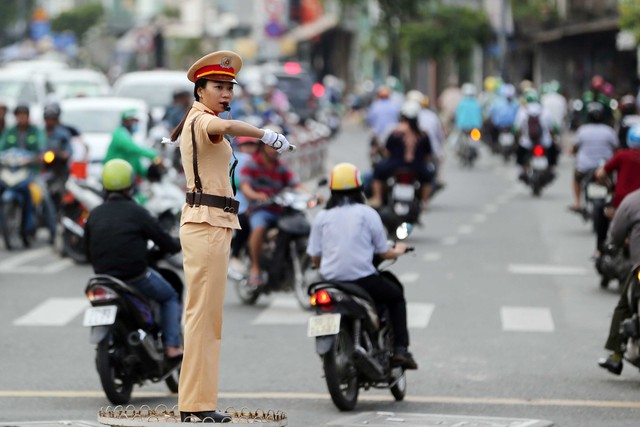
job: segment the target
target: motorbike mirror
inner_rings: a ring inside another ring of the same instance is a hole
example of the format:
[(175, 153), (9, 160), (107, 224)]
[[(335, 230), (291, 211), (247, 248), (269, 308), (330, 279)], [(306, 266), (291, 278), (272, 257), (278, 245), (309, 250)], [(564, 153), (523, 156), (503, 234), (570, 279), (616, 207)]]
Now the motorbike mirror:
[(328, 181), (326, 177), (322, 177), (324, 178), (319, 179), (317, 184), (319, 188), (327, 185), (328, 183)]
[(410, 234), (413, 228), (412, 224), (404, 222), (399, 226), (398, 226), (395, 233), (398, 240), (403, 240), (407, 238)]

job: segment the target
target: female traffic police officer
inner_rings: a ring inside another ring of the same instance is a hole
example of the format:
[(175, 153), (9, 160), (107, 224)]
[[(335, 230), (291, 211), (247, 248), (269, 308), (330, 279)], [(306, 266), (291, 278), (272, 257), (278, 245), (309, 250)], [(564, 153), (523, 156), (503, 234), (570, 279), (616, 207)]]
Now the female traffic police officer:
[(179, 408), (182, 421), (231, 422), (231, 416), (216, 411), (218, 392), (218, 376), (221, 339), (223, 302), (232, 230), (240, 228), (237, 217), (238, 202), (234, 199), (229, 177), (229, 168), (232, 152), (231, 145), (224, 135), (253, 137), (281, 152), (293, 149), (285, 137), (270, 130), (260, 129), (240, 121), (219, 119), (218, 114), (228, 110), (233, 97), (235, 78), (242, 66), (242, 59), (236, 53), (229, 51), (217, 51), (204, 56), (191, 66), (187, 74), (188, 79), (195, 83), (194, 92), (195, 102), (171, 135), (171, 140), (179, 142), (188, 191), (181, 218), (180, 239), (182, 245), (187, 292), (185, 311), (184, 353), (179, 386)]

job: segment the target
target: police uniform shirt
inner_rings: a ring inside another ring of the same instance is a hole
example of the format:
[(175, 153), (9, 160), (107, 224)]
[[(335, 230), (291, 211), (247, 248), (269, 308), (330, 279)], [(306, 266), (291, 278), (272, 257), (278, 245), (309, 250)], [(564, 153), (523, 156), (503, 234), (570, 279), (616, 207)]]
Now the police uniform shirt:
[(321, 262), (319, 272), (325, 279), (351, 281), (374, 274), (376, 270), (372, 262), (374, 254), (379, 254), (387, 252), (388, 246), (386, 235), (380, 216), (372, 207), (357, 203), (338, 206), (319, 212), (314, 221), (309, 240), (307, 252), (310, 256), (321, 256)]
[[(198, 171), (202, 187), (203, 193), (234, 198), (229, 177), (229, 166), (232, 154), (232, 148), (228, 140), (224, 139), (223, 135), (210, 136), (206, 130), (209, 123), (213, 120), (222, 120), (206, 108), (205, 104), (195, 101), (185, 122), (180, 139), (180, 149), (187, 186), (187, 192), (195, 191), (196, 187), (193, 165), (193, 149), (191, 133), (191, 125), (195, 118), (194, 134), (196, 138)], [(236, 214), (225, 212), (219, 208), (202, 205), (198, 206), (191, 206), (185, 204), (182, 212), (181, 225), (188, 222), (195, 223), (207, 223), (214, 226), (237, 229), (241, 228)]]

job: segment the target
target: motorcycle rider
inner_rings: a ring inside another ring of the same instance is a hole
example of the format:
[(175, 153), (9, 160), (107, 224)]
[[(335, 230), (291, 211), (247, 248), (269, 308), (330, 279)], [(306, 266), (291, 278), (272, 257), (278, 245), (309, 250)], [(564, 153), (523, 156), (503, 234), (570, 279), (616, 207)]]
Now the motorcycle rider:
[(104, 202), (91, 212), (86, 223), (84, 237), (87, 256), (96, 274), (105, 274), (118, 278), (148, 297), (161, 303), (162, 337), (167, 358), (172, 359), (180, 358), (182, 354), (180, 331), (181, 312), (178, 293), (157, 271), (149, 267), (147, 261), (147, 244), (149, 240), (153, 241), (162, 252), (173, 254), (179, 252), (181, 248), (180, 243), (163, 230), (156, 219), (143, 207), (131, 198), (135, 176), (132, 166), (123, 159), (113, 159), (105, 164), (102, 174), (103, 186), (107, 193)]
[(619, 139), (620, 148), (627, 148), (627, 133), (631, 127), (640, 124), (640, 116), (638, 113), (638, 108), (636, 104), (636, 98), (632, 95), (628, 94), (620, 98), (619, 107), (620, 113), (621, 115), (617, 125), (617, 131)]
[(511, 129), (513, 126), (520, 106), (515, 96), (516, 92), (515, 87), (511, 84), (502, 84), (499, 90), (499, 96), (494, 99), (489, 111), (491, 123), (496, 132), (492, 139), (496, 141), (498, 140), (498, 136), (501, 129)]
[[(630, 260), (634, 266), (640, 264), (640, 190), (636, 190), (626, 196), (615, 213), (608, 234), (608, 243), (621, 248), (628, 238)], [(633, 311), (629, 305), (627, 292), (631, 282), (636, 279), (631, 275), (628, 276), (612, 317), (608, 337), (604, 347), (611, 352), (608, 357), (599, 359), (598, 365), (616, 375), (620, 375), (623, 368), (624, 340), (620, 333), (620, 327), (623, 321), (633, 315)]]
[(141, 160), (144, 157), (152, 159), (153, 163), (160, 164), (161, 160), (153, 149), (142, 147), (134, 142), (133, 135), (138, 130), (139, 122), (136, 109), (129, 109), (121, 112), (121, 124), (112, 134), (112, 138), (106, 153), (104, 160), (105, 163), (113, 159), (122, 159), (128, 162), (133, 168), (137, 177), (146, 177), (147, 171), (143, 166)]
[[(519, 110), (516, 116), (514, 127), (519, 136), (518, 141), (518, 146), (516, 152), (516, 159), (518, 176), (521, 181), (526, 182), (527, 178), (525, 169), (530, 152), (536, 143), (544, 147), (549, 163), (549, 168), (552, 176), (554, 176), (554, 168), (557, 162), (558, 151), (556, 146), (553, 141), (553, 120), (549, 114), (541, 105), (538, 93), (535, 89), (529, 89), (524, 92), (523, 96), (525, 103)], [(534, 131), (534, 127), (538, 128)]]
[(560, 85), (557, 80), (553, 80), (543, 85), (542, 93), (543, 93), (540, 99), (540, 102), (544, 110), (548, 111), (553, 121), (555, 127), (561, 131), (565, 128), (565, 120), (567, 112), (567, 102), (564, 96), (560, 92)]
[(421, 94), (421, 98), (419, 102), (422, 108), (418, 114), (418, 127), (427, 134), (431, 144), (432, 154), (432, 159), (435, 165), (434, 192), (444, 187), (444, 184), (441, 179), (441, 173), (444, 160), (444, 153), (445, 135), (444, 128), (440, 119), (436, 113), (430, 109), (430, 98), (426, 95)]
[(389, 247), (382, 222), (377, 212), (366, 204), (362, 189), (362, 183), (358, 169), (350, 163), (340, 163), (331, 170), (330, 185), (331, 194), (325, 209), (316, 216), (310, 233), (307, 251), (322, 277), (327, 280), (349, 281), (359, 285), (369, 293), (374, 301), (384, 304), (388, 307), (394, 334), (394, 348), (393, 362), (407, 369), (417, 369), (417, 364), (408, 350), (409, 336), (407, 328), (406, 303), (402, 285), (387, 278), (378, 272), (372, 262), (373, 256), (378, 255), (384, 259), (396, 259), (406, 252), (407, 246), (400, 242), (393, 247)]
[(481, 129), (483, 122), (482, 109), (477, 97), (477, 89), (475, 85), (471, 83), (466, 83), (462, 85), (461, 91), (463, 97), (457, 106), (455, 112), (455, 127), (460, 133), (456, 139), (456, 141), (463, 137), (465, 133), (469, 132), (473, 129)]
[(432, 152), (429, 136), (418, 127), (418, 116), (422, 106), (415, 101), (406, 101), (401, 110), (400, 122), (389, 136), (386, 142), (385, 149), (386, 158), (375, 165), (372, 187), (373, 195), (370, 205), (375, 208), (382, 206), (383, 201), (384, 183), (399, 168), (407, 168), (413, 170), (422, 186), (422, 192), (421, 196), (422, 208), (426, 209), (431, 191), (431, 185), (434, 175), (432, 166), (429, 162)]
[(271, 197), (277, 194), (286, 188), (305, 190), (289, 166), (279, 158), (279, 153), (274, 149), (263, 144), (259, 144), (257, 151), (241, 170), (240, 189), (251, 203), (249, 217), (250, 234), (249, 239), (249, 249), (251, 260), (251, 266), (248, 284), (255, 287), (264, 285), (260, 272), (259, 260), (265, 234), (268, 229), (276, 225), (282, 212), (281, 208), (272, 204), (267, 204)]
[(577, 141), (572, 150), (576, 155), (576, 164), (572, 186), (574, 195), (574, 204), (569, 207), (571, 211), (582, 214), (583, 210), (581, 196), (581, 183), (587, 173), (592, 170), (597, 168), (612, 157), (614, 152), (618, 147), (618, 138), (613, 128), (603, 122), (604, 118), (604, 108), (600, 103), (592, 102), (586, 106), (587, 110), (587, 124), (581, 125), (578, 129), (576, 135)]
[[(22, 104), (15, 106), (14, 113), (17, 124), (5, 130), (0, 138), (0, 152), (8, 150), (12, 148), (19, 148), (36, 154), (40, 160), (46, 148), (46, 138), (44, 133), (41, 129), (30, 122), (30, 113), (29, 106)], [(23, 232), (30, 235), (35, 229), (35, 214), (33, 202), (29, 186), (25, 185), (15, 189), (23, 195), (24, 203)], [(35, 163), (32, 168), (36, 173), (39, 171), (40, 165)], [(40, 187), (45, 190), (46, 187), (42, 184)]]

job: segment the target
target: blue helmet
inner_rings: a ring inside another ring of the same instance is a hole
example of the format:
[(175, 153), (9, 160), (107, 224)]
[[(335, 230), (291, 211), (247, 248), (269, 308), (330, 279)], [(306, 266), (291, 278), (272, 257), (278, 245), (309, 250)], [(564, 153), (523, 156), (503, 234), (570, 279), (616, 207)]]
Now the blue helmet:
[(627, 146), (630, 148), (640, 148), (640, 125), (636, 125), (632, 127), (628, 130), (627, 136)]

